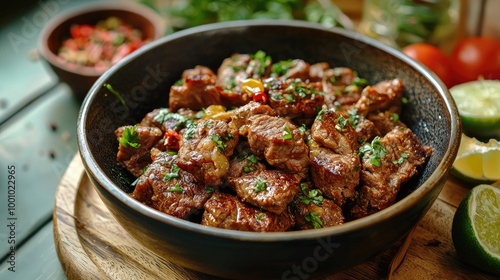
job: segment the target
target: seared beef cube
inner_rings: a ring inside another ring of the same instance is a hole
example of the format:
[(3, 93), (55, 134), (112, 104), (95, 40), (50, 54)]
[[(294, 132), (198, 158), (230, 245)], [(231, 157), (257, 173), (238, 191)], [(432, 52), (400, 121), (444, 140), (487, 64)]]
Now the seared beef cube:
[(249, 103), (234, 110), (233, 113), (232, 120), (238, 128), (244, 125), (249, 118), (254, 115), (263, 114), (272, 116), (276, 115), (275, 111), (270, 107), (268, 105), (264, 105), (258, 102), (250, 101)]
[(289, 212), (285, 211), (280, 214), (265, 211), (250, 205), (243, 202), (237, 197), (233, 195), (225, 193), (215, 193), (204, 205), (205, 210), (203, 214), (201, 224), (214, 227), (235, 230), (259, 232), (282, 232), (287, 230), (294, 225), (293, 219)]
[(355, 106), (358, 108), (358, 113), (366, 117), (369, 113), (379, 111), (384, 111), (388, 110), (399, 114), (401, 110), (401, 104), (402, 92), (404, 84), (402, 80), (398, 79), (394, 79), (392, 80), (384, 81), (377, 84), (373, 86), (368, 86), (363, 89), (360, 99), (357, 102)]
[(329, 149), (320, 147), (315, 148), (311, 146), (310, 150), (311, 166), (311, 177), (316, 187), (322, 191), (324, 195), (330, 198), (341, 207), (346, 201), (354, 196), (355, 188), (359, 184), (361, 163), (358, 156), (353, 154), (342, 155), (336, 154)]
[(299, 79), (291, 79), (283, 81), (273, 78), (264, 80), (265, 85), (268, 90), (269, 101), (268, 102), (270, 107), (274, 109), (278, 115), (291, 118), (300, 117), (306, 117), (313, 118), (320, 110), (324, 100), (321, 83), (306, 83)]
[(241, 91), (241, 85), (242, 81), (248, 78), (246, 70), (251, 59), (251, 56), (247, 54), (235, 54), (230, 57), (225, 59), (222, 63), (217, 72), (217, 83), (220, 89), (221, 98), (225, 106), (234, 107), (243, 105), (249, 102), (251, 98), (246, 92)]
[(330, 110), (321, 111), (316, 118), (311, 128), (311, 132), (312, 138), (323, 146), (328, 148), (339, 154), (351, 155), (357, 153), (359, 147), (358, 138), (358, 134), (353, 127), (348, 115), (343, 113), (338, 113), (330, 109)]
[(346, 86), (351, 85), (358, 79), (356, 72), (354, 72), (351, 68), (343, 67), (334, 67), (336, 68), (329, 69), (325, 71), (324, 75), (324, 79), (330, 82), (331, 84), (336, 85), (342, 85)]
[(412, 133), (410, 129), (401, 127), (397, 127), (381, 138), (376, 138), (372, 141), (371, 145), (367, 144), (359, 149), (362, 155), (361, 187), (359, 190), (359, 194), (355, 202), (355, 206), (350, 210), (350, 214), (355, 218), (360, 218), (386, 208), (395, 202), (396, 197), (402, 184), (418, 173), (418, 167), (424, 164), (428, 159), (432, 152), (432, 148), (428, 146), (422, 146), (419, 141), (416, 135)]
[(246, 69), (247, 77), (256, 79), (260, 79), (264, 77), (268, 77), (270, 73), (272, 64), (272, 60), (270, 56), (269, 56), (263, 51), (258, 50), (255, 54), (252, 55), (247, 68)]
[(294, 79), (308, 80), (309, 76), (310, 64), (300, 59), (295, 59), (291, 60), (286, 60), (278, 62), (272, 65), (271, 72), (271, 76), (280, 78), (281, 80)]
[(352, 84), (356, 80), (357, 76), (355, 72), (351, 69), (346, 67), (339, 67), (331, 68), (329, 64), (325, 62), (311, 64), (309, 73), (311, 81), (326, 81), (333, 85), (339, 85), (346, 86)]
[(139, 201), (156, 209), (167, 214), (183, 219), (189, 219), (193, 214), (200, 213), (204, 204), (213, 193), (213, 188), (208, 188), (203, 184), (197, 183), (193, 175), (183, 170), (179, 169), (176, 164), (177, 160), (177, 156), (172, 156), (165, 152), (158, 152), (154, 157), (153, 161), (146, 170), (139, 178), (132, 196)]
[(360, 97), (362, 88), (356, 84), (358, 80), (360, 80), (352, 69), (344, 67), (329, 68), (330, 66), (326, 63), (319, 63), (311, 65), (310, 71), (311, 81), (322, 81), (322, 90), (325, 94), (324, 101), (327, 108), (332, 108), (345, 105), (355, 104)]
[(222, 87), (223, 90), (233, 91), (235, 87), (239, 85), (241, 81), (247, 78), (246, 70), (252, 57), (248, 54), (239, 54), (237, 53), (223, 60), (217, 71), (217, 81), (218, 85)]
[(283, 171), (277, 170), (262, 170), (260, 171), (255, 171), (240, 177), (233, 177), (229, 178), (228, 182), (231, 187), (242, 200), (243, 201), (265, 210), (278, 214), (284, 211), (289, 203), (291, 202), (299, 190), (299, 183), (300, 179)]
[(355, 129), (358, 134), (358, 142), (359, 144), (363, 144), (367, 142), (370, 142), (374, 137), (383, 135), (381, 133), (373, 122), (368, 119), (364, 118), (363, 116), (359, 116)]
[(200, 110), (214, 104), (221, 104), (220, 94), (216, 86), (216, 80), (217, 78), (213, 72), (209, 68), (202, 66), (197, 66), (193, 69), (185, 70), (182, 75), (182, 78), (179, 86), (177, 83), (171, 87), (169, 95), (169, 108), (171, 112), (174, 112), (181, 108), (189, 108), (193, 110)]
[(252, 172), (255, 171), (265, 170), (266, 168), (265, 164), (260, 162), (259, 158), (253, 154), (249, 150), (249, 152), (238, 153), (238, 155), (230, 160), (227, 176), (229, 179), (233, 177), (239, 177)]
[(178, 152), (179, 159), (178, 162), (179, 167), (193, 174), (199, 182), (212, 185), (220, 185), (228, 171), (229, 163), (228, 157), (231, 156), (239, 138), (238, 130), (232, 123), (216, 120), (201, 120), (191, 124), (185, 129), (180, 142), (180, 148)]
[(258, 80), (270, 73), (271, 61), (270, 57), (266, 56), (264, 52), (258, 52), (254, 55), (242, 54), (234, 54), (230, 57), (225, 59), (217, 71), (218, 75), (217, 83), (220, 89), (220, 92), (224, 105), (228, 107), (234, 107), (241, 106), (251, 101), (251, 96), (246, 92), (241, 89), (241, 84), (243, 80), (250, 78), (256, 79)]
[(143, 118), (139, 124), (140, 126), (153, 127), (157, 127), (163, 130), (162, 128), (163, 124), (160, 121), (156, 120), (155, 120), (157, 115), (163, 110), (167, 110), (168, 112), (168, 109), (154, 109), (154, 110), (150, 112)]
[(303, 137), (299, 129), (291, 122), (283, 118), (265, 115), (254, 115), (249, 118), (247, 124), (239, 131), (247, 136), (249, 145), (254, 153), (258, 156), (263, 155), (266, 160), (270, 165), (289, 172), (293, 174), (298, 174), (305, 177), (308, 171), (309, 159), (308, 155), (309, 151), (308, 147), (304, 142)]
[(344, 223), (344, 217), (342, 212), (342, 208), (333, 201), (327, 198), (323, 197), (321, 191), (317, 189), (312, 189), (306, 186), (308, 184), (304, 183), (301, 186), (301, 190), (290, 205), (290, 210), (295, 219), (295, 227), (300, 230), (329, 227), (339, 225)]
[(384, 135), (392, 130), (397, 127), (407, 127), (404, 123), (399, 120), (399, 114), (389, 111), (384, 111), (386, 112), (381, 112), (369, 114), (368, 118), (380, 132), (380, 135)]
[(323, 62), (319, 62), (321, 63), (317, 63), (310, 65), (309, 70), (309, 80), (313, 82), (317, 82), (325, 80), (325, 73), (330, 67), (329, 63)]
[(150, 154), (150, 149), (153, 147), (163, 148), (160, 142), (163, 136), (162, 130), (156, 127), (134, 126), (122, 126), (115, 130), (115, 135), (119, 143), (117, 155), (117, 162), (128, 170), (132, 174), (136, 177), (140, 176), (142, 174), (145, 167), (152, 162)]

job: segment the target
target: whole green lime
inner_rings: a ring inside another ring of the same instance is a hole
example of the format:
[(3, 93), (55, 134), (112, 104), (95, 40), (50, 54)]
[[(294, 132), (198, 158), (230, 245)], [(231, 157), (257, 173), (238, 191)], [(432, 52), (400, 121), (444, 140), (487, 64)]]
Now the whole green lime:
[(462, 261), (478, 268), (483, 271), (491, 273), (500, 274), (500, 189), (491, 185), (483, 184), (475, 187), (470, 190), (459, 205), (453, 219), (452, 230), (452, 237), (454, 246), (458, 256)]

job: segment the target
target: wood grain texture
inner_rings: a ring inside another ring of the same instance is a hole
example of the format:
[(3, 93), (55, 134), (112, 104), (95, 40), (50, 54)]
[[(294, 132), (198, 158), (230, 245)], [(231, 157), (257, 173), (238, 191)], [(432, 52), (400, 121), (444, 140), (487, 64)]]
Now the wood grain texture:
[[(102, 202), (85, 173), (78, 153), (70, 164), (60, 184), (56, 195), (54, 211), (54, 235), (58, 256), (69, 279), (175, 279), (204, 280), (217, 278), (182, 268), (162, 258), (141, 245), (122, 228), (114, 219)], [(451, 224), (456, 207), (469, 189), (453, 179), (449, 179), (437, 200), (415, 229), (411, 243), (404, 262), (393, 274), (393, 279), (495, 279), (494, 275), (487, 275), (463, 264), (457, 259), (451, 238)], [(386, 279), (389, 265), (400, 244), (399, 242), (386, 251), (367, 262), (343, 272), (323, 278), (328, 280), (341, 279)]]

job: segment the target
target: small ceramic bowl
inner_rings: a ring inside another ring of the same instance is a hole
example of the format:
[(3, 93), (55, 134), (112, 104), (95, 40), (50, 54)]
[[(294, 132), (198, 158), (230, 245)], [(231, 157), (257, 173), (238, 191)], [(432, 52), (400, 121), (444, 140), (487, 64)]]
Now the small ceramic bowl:
[[(123, 228), (145, 246), (166, 259), (187, 268), (231, 279), (302, 279), (343, 270), (364, 262), (388, 248), (407, 234), (430, 208), (442, 189), (458, 149), (461, 132), (460, 121), (457, 108), (445, 86), (436, 76), (420, 64), (394, 49), (356, 33), (299, 21), (261, 21), (257, 20), (217, 23), (177, 32), (150, 44), (120, 61), (98, 79), (82, 104), (77, 127), (79, 150), (88, 175), (105, 204)], [(433, 146), (433, 154), (416, 178), (412, 179), (401, 192), (395, 204), (375, 214), (337, 226), (319, 229), (276, 233), (264, 233), (246, 232), (209, 227), (176, 218), (157, 211), (133, 199), (129, 194), (133, 189), (124, 182), (128, 172), (116, 164), (117, 142), (113, 131), (119, 126), (138, 123), (145, 114), (156, 108), (168, 106), (169, 89), (181, 76), (183, 71), (199, 65), (204, 65), (216, 70), (222, 60), (234, 53), (253, 53), (261, 49), (277, 61), (297, 57), (311, 63), (327, 62), (331, 65), (352, 67), (371, 84), (385, 79), (400, 78), (405, 82), (403, 94), (409, 100), (400, 117), (426, 145)], [(113, 95), (104, 84), (111, 84), (119, 95)]]
[(103, 72), (98, 70), (94, 67), (84, 66), (77, 66), (66, 62), (57, 55), (62, 43), (64, 39), (70, 37), (70, 29), (73, 24), (89, 24), (94, 25), (99, 21), (104, 20), (112, 16), (117, 17), (133, 27), (142, 31), (143, 40), (155, 40), (163, 36), (165, 28), (162, 18), (152, 10), (145, 6), (129, 2), (121, 2), (104, 2), (83, 6), (58, 15), (49, 22), (47, 24), (41, 32), (38, 43), (38, 48), (41, 55), (48, 63), (61, 81), (68, 84), (78, 99), (83, 100), (83, 99), (92, 85)]

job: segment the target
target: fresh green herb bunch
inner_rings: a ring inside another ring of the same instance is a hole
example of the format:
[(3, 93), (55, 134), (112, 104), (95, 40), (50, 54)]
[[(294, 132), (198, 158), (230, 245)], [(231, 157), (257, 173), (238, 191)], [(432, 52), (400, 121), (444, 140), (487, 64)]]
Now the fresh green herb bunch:
[(338, 7), (332, 1), (310, 0), (254, 0), (250, 1), (244, 0), (205, 0), (165, 1), (169, 4), (162, 5), (160, 1), (150, 0), (141, 0), (140, 2), (156, 10), (168, 20), (169, 32), (174, 32), (179, 30), (204, 24), (233, 20), (252, 19), (297, 19), (320, 23), (329, 27), (335, 26), (340, 27), (346, 27), (347, 24), (352, 25)]

